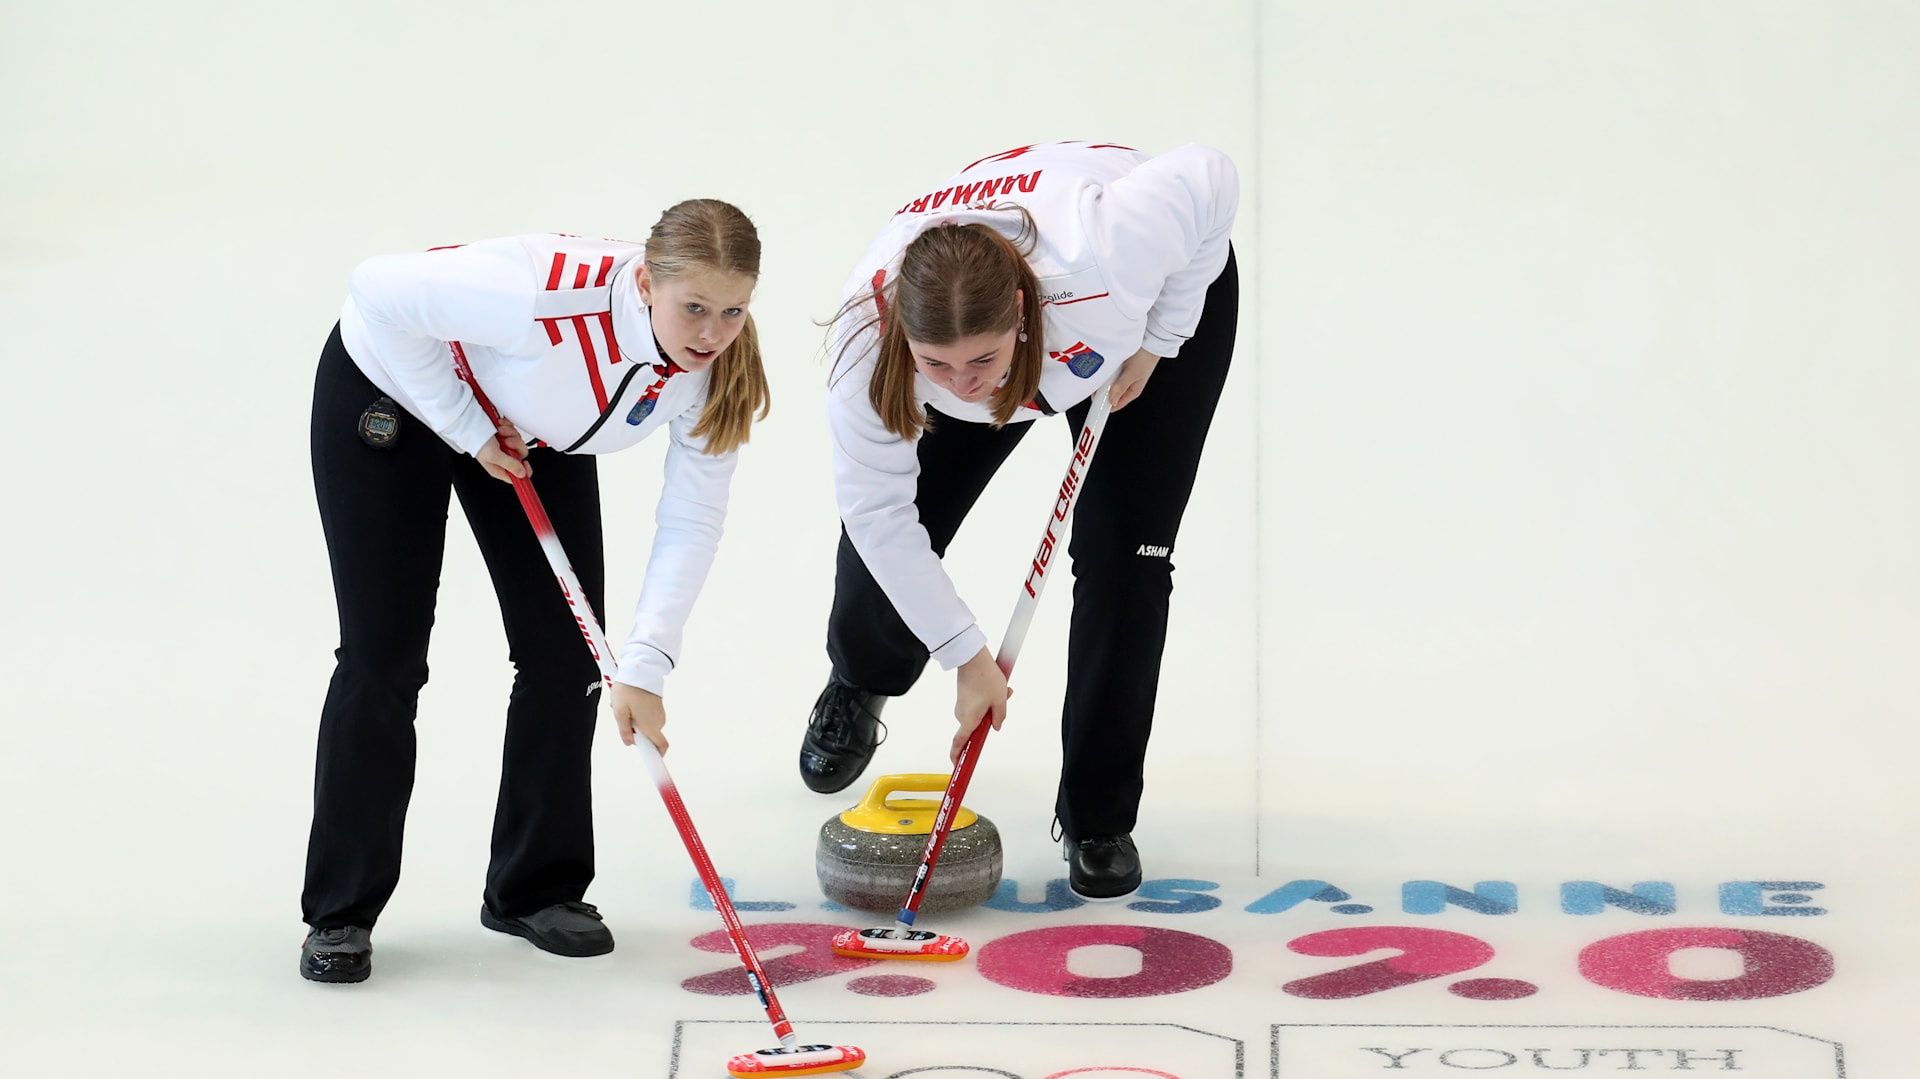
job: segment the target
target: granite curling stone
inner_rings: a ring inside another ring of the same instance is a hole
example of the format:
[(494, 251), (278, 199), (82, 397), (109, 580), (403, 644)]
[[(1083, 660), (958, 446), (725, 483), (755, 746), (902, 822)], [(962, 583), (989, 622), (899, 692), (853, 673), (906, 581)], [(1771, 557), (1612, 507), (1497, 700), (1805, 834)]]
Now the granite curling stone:
[[(894, 915), (902, 908), (921, 861), (949, 776), (942, 774), (893, 774), (877, 778), (859, 805), (828, 819), (820, 829), (816, 853), (816, 872), (825, 897), (851, 909)], [(962, 805), (954, 813), (954, 821), (920, 904), (920, 913), (935, 913), (979, 905), (995, 894), (1002, 876), (1004, 849), (994, 823)], [(893, 798), (898, 793), (932, 793), (932, 800)]]

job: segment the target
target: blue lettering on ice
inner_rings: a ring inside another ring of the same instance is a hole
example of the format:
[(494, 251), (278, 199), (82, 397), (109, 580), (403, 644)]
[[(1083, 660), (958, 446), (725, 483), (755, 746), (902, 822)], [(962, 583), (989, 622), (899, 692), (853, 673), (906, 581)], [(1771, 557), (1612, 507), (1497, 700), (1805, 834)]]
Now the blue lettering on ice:
[(1719, 888), (1720, 906), (1723, 913), (1736, 916), (1817, 916), (1827, 914), (1827, 909), (1805, 905), (1813, 902), (1813, 897), (1804, 893), (1825, 888), (1821, 882), (1801, 881), (1736, 881), (1722, 883)]
[(1217, 889), (1220, 885), (1209, 881), (1185, 879), (1158, 879), (1144, 882), (1137, 893), (1138, 900), (1127, 904), (1128, 910), (1160, 914), (1176, 914), (1195, 913), (1215, 909), (1222, 904), (1216, 897), (1197, 893)]
[(1003, 879), (992, 897), (985, 901), (984, 906), (990, 909), (1018, 913), (1042, 913), (1064, 911), (1082, 906), (1085, 902), (1071, 892), (1065, 879), (1055, 879), (1048, 882), (1045, 889), (1045, 899), (1040, 902), (1022, 902), (1019, 898), (1018, 882), (1011, 879)]
[(1677, 908), (1675, 886), (1666, 882), (1638, 882), (1633, 884), (1630, 891), (1623, 891), (1592, 881), (1564, 882), (1561, 887), (1561, 908), (1569, 915), (1600, 915), (1609, 904), (1642, 915), (1673, 915)]
[(1509, 915), (1518, 911), (1518, 896), (1516, 884), (1503, 881), (1483, 881), (1475, 884), (1473, 891), (1465, 891), (1437, 881), (1412, 881), (1402, 884), (1402, 908), (1408, 914), (1440, 914), (1450, 904), (1478, 913), (1490, 915)]
[(1327, 882), (1320, 880), (1295, 880), (1284, 885), (1244, 908), (1247, 912), (1259, 914), (1281, 913), (1307, 901), (1326, 903), (1343, 903), (1351, 898), (1350, 894)]
[[(722, 886), (737, 911), (783, 911), (795, 909), (795, 903), (781, 901), (743, 901), (735, 898), (735, 883), (732, 878), (720, 877)], [(717, 910), (711, 894), (702, 882), (696, 879), (692, 884), (690, 895), (690, 904), (693, 909), (710, 911)]]

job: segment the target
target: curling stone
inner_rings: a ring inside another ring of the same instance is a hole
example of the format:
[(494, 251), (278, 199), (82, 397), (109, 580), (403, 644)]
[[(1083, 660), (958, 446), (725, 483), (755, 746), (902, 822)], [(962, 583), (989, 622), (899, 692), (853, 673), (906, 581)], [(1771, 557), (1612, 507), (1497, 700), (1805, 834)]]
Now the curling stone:
[[(900, 910), (916, 874), (949, 778), (943, 774), (897, 774), (878, 777), (858, 805), (825, 821), (820, 830), (816, 853), (816, 869), (822, 892), (837, 904), (863, 911), (891, 914)], [(962, 806), (955, 811), (953, 823), (918, 909), (923, 914), (976, 906), (996, 893), (1003, 871), (1003, 850), (999, 833), (991, 821)], [(898, 793), (932, 793), (932, 800), (893, 798)]]

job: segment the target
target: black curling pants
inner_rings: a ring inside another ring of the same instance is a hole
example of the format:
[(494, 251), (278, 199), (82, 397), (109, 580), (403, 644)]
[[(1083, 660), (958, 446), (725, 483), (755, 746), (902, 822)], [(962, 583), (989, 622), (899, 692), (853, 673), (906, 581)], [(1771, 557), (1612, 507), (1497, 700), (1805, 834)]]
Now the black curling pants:
[[(1139, 398), (1111, 417), (1074, 511), (1069, 547), (1074, 577), (1067, 686), (1062, 719), (1063, 767), (1055, 809), (1067, 834), (1076, 838), (1127, 833), (1135, 827), (1167, 629), (1173, 566), (1170, 557), (1191, 491), (1208, 430), (1230, 366), (1237, 322), (1237, 267), (1231, 253), (1225, 269), (1210, 287), (1195, 335), (1175, 357), (1161, 361)], [(828, 630), (828, 652), (836, 672), (864, 689), (893, 697), (907, 692), (930, 658), (873, 578), (843, 529), (837, 555), (835, 592)], [(991, 425), (940, 416), (918, 442), (919, 479), (916, 506), (935, 553), (941, 556), (986, 485), (1032, 424), (1012, 423), (997, 431)], [(1067, 412), (1075, 441), (1091, 404), (1086, 401)]]
[[(429, 674), (426, 662), (447, 527), (450, 492), (457, 494), (490, 573), (500, 606), (515, 674), (507, 711), (502, 772), (483, 899), (496, 914), (513, 918), (583, 895), (594, 874), (589, 752), (597, 715), (599, 672), (510, 485), (489, 477), (475, 459), (451, 449), (417, 418), (404, 414), (397, 444), (376, 450), (357, 437), (359, 414), (382, 395), (345, 352), (337, 326), (321, 354), (314, 395), (310, 441), (315, 487), (330, 559), (340, 626), (340, 647), (320, 720), (314, 806), (302, 901), (304, 921), (313, 927), (373, 926), (399, 881), (404, 820), (414, 780), (416, 699)], [(595, 460), (536, 448), (531, 455), (536, 487), (595, 611), (603, 611), (604, 561)]]

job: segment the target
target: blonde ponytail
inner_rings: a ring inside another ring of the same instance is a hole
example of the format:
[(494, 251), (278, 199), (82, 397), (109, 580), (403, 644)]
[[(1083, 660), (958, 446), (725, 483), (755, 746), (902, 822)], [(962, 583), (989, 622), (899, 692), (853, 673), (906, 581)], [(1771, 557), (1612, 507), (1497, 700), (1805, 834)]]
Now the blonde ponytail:
[(770, 390), (765, 374), (757, 331), (751, 314), (746, 314), (742, 329), (732, 344), (712, 364), (708, 388), (708, 399), (691, 433), (705, 439), (708, 453), (716, 455), (731, 452), (749, 440), (753, 422), (766, 416), (770, 408)]

